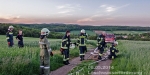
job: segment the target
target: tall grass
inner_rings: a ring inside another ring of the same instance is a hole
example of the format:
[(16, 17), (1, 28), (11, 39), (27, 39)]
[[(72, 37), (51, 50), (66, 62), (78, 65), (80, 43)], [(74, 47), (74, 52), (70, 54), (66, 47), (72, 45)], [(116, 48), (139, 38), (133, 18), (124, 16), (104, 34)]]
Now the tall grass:
[[(26, 41), (25, 43), (25, 47), (23, 48), (18, 48), (17, 46), (11, 47), (13, 48), (8, 48), (6, 42), (4, 41), (0, 41), (1, 45), (0, 43), (0, 75), (38, 75), (39, 73), (40, 59), (39, 61), (40, 57), (39, 58), (40, 49), (38, 43), (38, 42), (34, 41), (36, 42)], [(62, 57), (63, 56), (55, 54), (57, 55), (55, 55), (49, 59), (52, 61), (50, 62), (51, 66), (51, 70), (54, 70), (62, 66), (63, 66), (62, 61)], [(53, 45), (51, 45), (52, 49), (56, 49), (55, 50), (60, 48), (59, 44), (61, 43), (57, 42), (53, 42)]]
[(121, 71), (125, 72), (129, 71), (130, 72), (142, 72), (142, 75), (149, 75), (150, 73), (150, 57), (149, 59), (150, 50), (149, 52), (150, 48), (149, 46), (150, 42), (149, 41), (145, 42), (147, 41), (120, 41), (119, 44), (118, 48), (120, 51), (118, 55), (118, 58), (112, 61), (114, 62), (110, 65), (114, 66), (114, 69), (111, 69), (111, 72)]

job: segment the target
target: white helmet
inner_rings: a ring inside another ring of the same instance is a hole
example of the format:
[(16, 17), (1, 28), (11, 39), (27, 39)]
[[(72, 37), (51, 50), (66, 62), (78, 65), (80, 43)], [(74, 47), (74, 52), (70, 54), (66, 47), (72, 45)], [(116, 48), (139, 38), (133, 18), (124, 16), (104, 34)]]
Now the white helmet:
[(41, 35), (49, 35), (50, 31), (46, 28), (43, 28), (41, 31)]
[(13, 26), (9, 26), (9, 30), (11, 28), (15, 28)]
[(83, 29), (82, 28), (81, 33), (85, 33), (85, 30)]

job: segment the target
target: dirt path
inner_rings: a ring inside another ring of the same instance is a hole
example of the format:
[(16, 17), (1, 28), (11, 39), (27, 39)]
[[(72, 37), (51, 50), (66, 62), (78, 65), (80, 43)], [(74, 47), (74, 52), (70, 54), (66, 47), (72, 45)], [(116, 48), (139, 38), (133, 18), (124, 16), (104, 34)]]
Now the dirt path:
[[(112, 60), (107, 59), (106, 61), (100, 61), (96, 68), (92, 74), (92, 75), (109, 75), (107, 74), (106, 73), (109, 73), (111, 68), (114, 68), (110, 66), (110, 65), (112, 61)], [(105, 71), (105, 74), (104, 73)]]
[[(67, 75), (69, 71), (70, 71), (77, 65), (81, 63), (80, 59), (81, 58), (77, 57), (75, 58), (71, 60), (70, 59), (70, 64), (68, 65), (66, 65), (56, 70), (51, 72), (50, 75)], [(94, 49), (89, 49), (87, 53), (85, 54), (85, 58), (89, 56), (89, 55), (93, 50)]]

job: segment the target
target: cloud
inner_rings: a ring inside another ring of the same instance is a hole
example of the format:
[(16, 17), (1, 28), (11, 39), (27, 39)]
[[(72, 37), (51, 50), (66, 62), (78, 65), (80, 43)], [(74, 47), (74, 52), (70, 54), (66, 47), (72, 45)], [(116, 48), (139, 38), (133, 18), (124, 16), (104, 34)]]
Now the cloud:
[(2, 14), (4, 15), (0, 15), (1, 20), (2, 18), (5, 19), (19, 19), (20, 17), (20, 15), (16, 16), (15, 16), (11, 14)]
[(81, 23), (88, 22), (93, 22), (94, 20), (90, 18), (83, 18), (85, 19), (78, 20), (77, 23)]
[(106, 7), (108, 5), (103, 4), (105, 5), (101, 5), (100, 7)]
[(57, 9), (62, 9), (71, 8), (73, 7), (69, 4), (67, 4), (63, 5), (57, 6)]
[(108, 12), (112, 12), (116, 10), (116, 8), (112, 7), (107, 7), (106, 10)]
[(88, 17), (82, 18), (84, 19), (77, 20), (77, 23), (92, 23), (94, 21), (95, 22), (108, 23), (115, 20), (115, 18), (119, 17), (122, 15), (117, 16), (119, 15), (113, 15), (113, 11), (114, 12), (122, 8), (129, 6), (131, 4), (127, 4), (120, 6), (115, 6), (103, 4), (104, 5), (100, 5), (100, 7), (98, 11), (95, 11), (97, 12), (92, 15)]
[(80, 6), (81, 8), (80, 4), (73, 4), (75, 5), (71, 4), (64, 4), (66, 5), (61, 5), (56, 7), (58, 11), (58, 14), (62, 14), (60, 15), (64, 14), (65, 15), (70, 14), (76, 11), (81, 10)]
[(104, 11), (109, 13), (112, 12), (116, 11), (122, 8), (129, 6), (131, 4), (127, 4), (120, 6), (116, 6), (108, 5), (102, 4), (104, 5), (100, 5), (100, 9), (104, 9)]

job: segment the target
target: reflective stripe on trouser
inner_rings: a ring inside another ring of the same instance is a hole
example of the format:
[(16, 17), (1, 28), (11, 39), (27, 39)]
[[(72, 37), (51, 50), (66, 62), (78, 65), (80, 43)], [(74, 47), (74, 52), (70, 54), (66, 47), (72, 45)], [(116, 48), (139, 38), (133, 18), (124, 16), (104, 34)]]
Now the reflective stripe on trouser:
[(87, 46), (79, 46), (80, 52), (80, 58), (84, 58), (86, 47)]
[(48, 57), (50, 57), (49, 53), (47, 49), (41, 49), (40, 54), (40, 73), (44, 75), (49, 75), (50, 71), (50, 58)]
[(63, 61), (65, 61), (69, 60), (69, 49), (64, 49), (63, 52)]
[(117, 57), (115, 53), (112, 53), (111, 55), (111, 59), (115, 59)]

